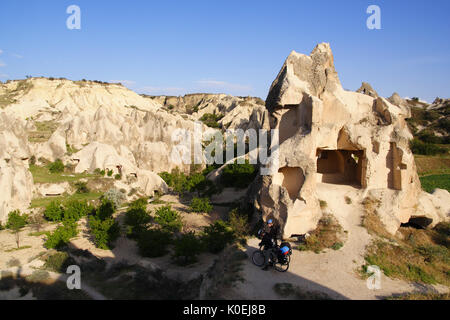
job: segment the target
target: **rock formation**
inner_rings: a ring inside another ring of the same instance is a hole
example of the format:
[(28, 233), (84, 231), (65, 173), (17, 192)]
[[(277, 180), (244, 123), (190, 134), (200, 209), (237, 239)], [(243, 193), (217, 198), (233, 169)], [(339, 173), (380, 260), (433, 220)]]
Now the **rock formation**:
[[(412, 216), (426, 214), (417, 212), (418, 201), (423, 194), (412, 154), (409, 148), (409, 141), (412, 137), (405, 121), (410, 112), (407, 107), (393, 104), (381, 97), (367, 84), (362, 86), (364, 94), (343, 90), (334, 66), (333, 57), (329, 44), (323, 43), (316, 46), (309, 57), (293, 51), (288, 57), (271, 87), (266, 102), (266, 107), (270, 115), (267, 121), (271, 128), (279, 130), (279, 167), (275, 174), (263, 177), (258, 204), (264, 218), (276, 218), (283, 228), (284, 237), (306, 233), (314, 228), (321, 216), (320, 205), (316, 190), (319, 184), (347, 185), (363, 190), (367, 197), (372, 197), (381, 202), (383, 210), (379, 210), (380, 218), (388, 230), (393, 233)], [(427, 203), (428, 212), (432, 212), (434, 224), (447, 217), (449, 210), (448, 206), (438, 212), (433, 201)], [(450, 203), (448, 196), (440, 195), (444, 198)]]

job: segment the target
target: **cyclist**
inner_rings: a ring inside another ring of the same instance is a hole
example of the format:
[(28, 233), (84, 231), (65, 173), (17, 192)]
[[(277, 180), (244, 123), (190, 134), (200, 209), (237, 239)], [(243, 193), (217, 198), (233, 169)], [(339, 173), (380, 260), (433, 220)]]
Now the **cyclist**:
[(262, 270), (268, 270), (269, 262), (272, 253), (276, 254), (275, 249), (276, 251), (278, 233), (278, 229), (273, 223), (273, 219), (268, 219), (267, 223), (262, 232), (262, 240), (259, 245), (260, 246), (264, 246), (263, 248), (263, 252), (265, 259), (264, 264), (262, 268)]

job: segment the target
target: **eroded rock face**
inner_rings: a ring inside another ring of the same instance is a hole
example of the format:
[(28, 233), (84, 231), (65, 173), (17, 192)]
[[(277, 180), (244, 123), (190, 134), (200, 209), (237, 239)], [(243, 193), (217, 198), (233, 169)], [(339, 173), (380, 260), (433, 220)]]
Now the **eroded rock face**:
[(7, 115), (3, 111), (0, 115), (0, 208), (0, 222), (5, 222), (10, 211), (17, 209), (25, 210), (30, 205), (33, 188), (33, 179), (31, 174), (28, 169), (28, 165), (29, 149), (27, 144), (26, 137), (23, 133), (25, 129), (25, 122)]
[(0, 159), (0, 222), (5, 223), (10, 212), (17, 209), (24, 211), (28, 208), (31, 202), (33, 190), (33, 179), (28, 167), (27, 162), (17, 158), (12, 158), (7, 161), (4, 159)]
[(390, 231), (394, 232), (416, 212), (418, 200), (422, 192), (413, 157), (409, 147), (409, 141), (412, 137), (404, 120), (409, 114), (409, 109), (402, 105), (395, 105), (377, 95), (371, 87), (367, 86), (365, 94), (347, 91), (342, 88), (334, 66), (332, 53), (328, 44), (322, 43), (317, 46), (309, 56), (294, 52), (290, 54), (272, 85), (266, 101), (266, 107), (270, 114), (269, 124), (271, 128), (279, 130), (279, 165), (278, 172), (271, 176), (264, 177), (259, 196), (259, 203), (264, 219), (275, 217), (283, 228), (285, 237), (305, 233), (315, 228), (321, 216), (321, 211), (316, 191), (317, 185), (323, 183), (341, 185), (347, 185), (364, 190), (381, 200), (384, 209), (379, 211), (382, 220)]

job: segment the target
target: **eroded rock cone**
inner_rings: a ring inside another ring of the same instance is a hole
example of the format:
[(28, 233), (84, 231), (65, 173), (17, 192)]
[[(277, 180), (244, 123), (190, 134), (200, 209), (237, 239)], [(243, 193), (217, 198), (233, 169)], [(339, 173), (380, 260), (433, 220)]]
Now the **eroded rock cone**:
[[(333, 57), (329, 44), (323, 43), (317, 46), (309, 56), (293, 52), (289, 55), (270, 89), (266, 102), (266, 107), (270, 115), (268, 121), (271, 128), (279, 130), (279, 163), (274, 174), (262, 178), (258, 198), (258, 204), (264, 219), (275, 218), (282, 227), (284, 238), (308, 232), (315, 228), (322, 214), (317, 193), (320, 184), (339, 185), (347, 185), (364, 191), (365, 197), (371, 197), (380, 203), (379, 215), (387, 230), (393, 233), (416, 212), (419, 197), (422, 192), (413, 157), (409, 147), (409, 140), (413, 138), (404, 120), (409, 114), (408, 109), (394, 105), (387, 100), (377, 95), (370, 85), (362, 85), (364, 94), (343, 90), (333, 64)], [(444, 217), (449, 208), (432, 213), (434, 224)], [(428, 211), (433, 211), (430, 204)]]

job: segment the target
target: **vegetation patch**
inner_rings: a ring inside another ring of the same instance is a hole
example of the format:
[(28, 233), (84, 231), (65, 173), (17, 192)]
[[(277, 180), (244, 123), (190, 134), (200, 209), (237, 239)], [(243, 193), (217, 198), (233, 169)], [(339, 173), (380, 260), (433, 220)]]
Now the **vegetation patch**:
[(28, 141), (34, 143), (40, 143), (48, 141), (52, 135), (56, 130), (58, 127), (59, 123), (55, 121), (35, 121), (34, 124), (36, 128), (36, 130), (28, 132)]
[(448, 224), (438, 224), (433, 230), (426, 230), (401, 227), (397, 236), (388, 241), (384, 239), (375, 239), (369, 247), (365, 257), (366, 263), (362, 268), (363, 273), (369, 265), (377, 265), (386, 275), (390, 277), (430, 284), (434, 284), (438, 283), (446, 285), (450, 285), (450, 250), (449, 228)]
[(251, 164), (246, 159), (244, 164), (238, 164), (236, 160), (235, 163), (229, 164), (225, 166), (221, 174), (220, 182), (226, 187), (233, 187), (242, 189), (248, 187), (252, 183), (256, 176), (258, 172), (255, 165)]
[(219, 121), (225, 116), (221, 114), (217, 115), (215, 114), (205, 113), (200, 119), (203, 123), (209, 127), (214, 128), (220, 128), (220, 124), (217, 122)]
[(63, 167), (63, 171), (55, 171), (54, 169), (52, 173), (48, 167), (53, 166), (61, 168), (60, 165), (51, 164), (50, 166), (45, 166), (45, 167), (34, 165), (30, 165), (29, 169), (33, 177), (34, 183), (53, 183), (72, 182), (76, 182), (82, 179), (86, 179), (97, 178), (101, 176), (97, 174), (79, 173), (64, 173), (64, 165)]
[(190, 206), (190, 210), (193, 212), (202, 213), (208, 213), (212, 211), (213, 207), (210, 203), (209, 198), (200, 198), (194, 197), (191, 202)]
[(450, 192), (450, 174), (442, 174), (440, 175), (431, 175), (420, 177), (421, 184), (423, 189), (429, 193), (433, 192), (436, 188), (444, 189)]
[(331, 248), (335, 250), (339, 250), (342, 247), (345, 240), (345, 233), (343, 229), (337, 220), (332, 215), (326, 214), (320, 219), (317, 227), (314, 231), (310, 233), (309, 237), (306, 237), (303, 243), (296, 248), (301, 251), (312, 251), (318, 253), (327, 248)]

